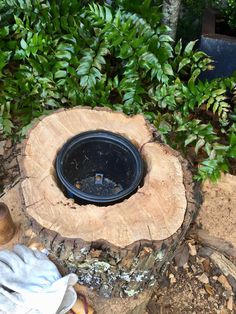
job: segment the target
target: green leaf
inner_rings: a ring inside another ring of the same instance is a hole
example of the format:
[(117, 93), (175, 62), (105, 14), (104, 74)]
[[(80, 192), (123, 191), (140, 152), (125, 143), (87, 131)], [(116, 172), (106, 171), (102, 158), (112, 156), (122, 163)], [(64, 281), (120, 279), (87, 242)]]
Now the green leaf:
[(69, 52), (74, 53), (74, 46), (72, 44), (66, 43), (60, 43), (57, 48), (57, 50), (66, 51), (71, 51)]
[(230, 150), (229, 148), (227, 155), (229, 156), (227, 157), (236, 158), (236, 145), (231, 147), (230, 146)]
[(182, 50), (182, 40), (180, 39), (176, 45), (175, 48), (175, 54), (180, 55)]
[(165, 65), (164, 63), (163, 69), (164, 73), (171, 76), (174, 76), (174, 73), (172, 68), (171, 65), (166, 63)]
[(202, 138), (200, 138), (197, 142), (195, 146), (195, 153), (198, 154), (199, 149), (204, 146), (205, 142), (206, 141)]
[(224, 89), (216, 89), (218, 90), (214, 90), (212, 93), (212, 96), (215, 97), (222, 94), (226, 92), (226, 90)]
[(63, 59), (70, 60), (71, 58), (72, 57), (70, 52), (68, 51), (57, 51), (55, 55), (58, 59)]
[(24, 39), (22, 38), (20, 42), (21, 48), (25, 50), (28, 48), (28, 45)]
[(111, 10), (106, 6), (105, 6), (106, 20), (106, 22), (111, 22), (113, 17), (112, 16)]
[(159, 37), (159, 41), (162, 42), (173, 42), (173, 39), (168, 35), (162, 35)]
[(60, 70), (58, 71), (54, 74), (55, 79), (56, 78), (63, 78), (67, 76), (67, 72), (62, 70)]
[(235, 146), (236, 144), (236, 134), (235, 133), (231, 133), (230, 138), (230, 144), (231, 146)]
[(195, 45), (198, 40), (194, 40), (196, 41), (190, 41), (185, 48), (183, 54), (189, 56), (193, 50), (193, 49)]
[(197, 139), (197, 135), (193, 134), (192, 134), (188, 136), (184, 143), (184, 145), (185, 147)]
[(184, 67), (188, 64), (190, 64), (191, 60), (192, 59), (187, 58), (183, 58), (179, 64), (178, 68), (178, 72)]
[(55, 63), (54, 68), (60, 70), (58, 69), (66, 68), (70, 65), (69, 64), (67, 61), (59, 61)]

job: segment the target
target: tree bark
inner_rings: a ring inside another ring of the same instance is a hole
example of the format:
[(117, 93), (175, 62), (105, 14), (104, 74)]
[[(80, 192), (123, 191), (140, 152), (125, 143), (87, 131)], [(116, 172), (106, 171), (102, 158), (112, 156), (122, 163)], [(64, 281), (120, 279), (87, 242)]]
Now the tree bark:
[(177, 27), (179, 14), (180, 8), (181, 0), (164, 0), (163, 3), (162, 11), (163, 15), (163, 23), (170, 28), (169, 34), (172, 39), (175, 40), (176, 36)]

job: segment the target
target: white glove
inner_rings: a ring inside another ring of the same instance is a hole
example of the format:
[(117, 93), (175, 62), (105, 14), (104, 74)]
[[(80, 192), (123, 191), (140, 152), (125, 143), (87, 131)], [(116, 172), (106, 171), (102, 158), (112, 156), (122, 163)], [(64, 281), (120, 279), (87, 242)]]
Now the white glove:
[(32, 250), (22, 245), (16, 245), (12, 252), (7, 250), (0, 251), (0, 295), (2, 299), (5, 297), (5, 301), (0, 303), (0, 310), (9, 314), (10, 312), (6, 309), (12, 304), (14, 304), (18, 311), (14, 310), (12, 313), (17, 314), (35, 313), (42, 314), (64, 314), (73, 306), (77, 298), (76, 291), (71, 287), (76, 283), (78, 279), (77, 275), (73, 274), (68, 275), (62, 278), (55, 265), (48, 259), (46, 255), (37, 250)]

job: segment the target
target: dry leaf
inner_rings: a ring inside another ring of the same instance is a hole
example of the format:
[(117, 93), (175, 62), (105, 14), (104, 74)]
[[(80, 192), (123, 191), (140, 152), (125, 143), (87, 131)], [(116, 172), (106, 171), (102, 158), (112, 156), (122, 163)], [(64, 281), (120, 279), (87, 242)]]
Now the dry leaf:
[(214, 288), (208, 284), (205, 284), (204, 287), (206, 291), (209, 295), (213, 295), (215, 292)]

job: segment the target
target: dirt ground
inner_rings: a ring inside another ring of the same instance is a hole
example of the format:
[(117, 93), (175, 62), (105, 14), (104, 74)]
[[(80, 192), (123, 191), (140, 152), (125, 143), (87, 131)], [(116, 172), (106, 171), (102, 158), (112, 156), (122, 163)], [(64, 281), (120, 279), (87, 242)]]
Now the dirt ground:
[(234, 296), (236, 292), (236, 279), (229, 277), (228, 279), (222, 272), (211, 260), (208, 256), (211, 252), (211, 248), (203, 246), (194, 240), (194, 232), (190, 231), (188, 238), (181, 248), (181, 258), (176, 257), (170, 266), (159, 286), (154, 292), (153, 297), (148, 306), (147, 311), (150, 314), (187, 314), (214, 313), (219, 314), (236, 313), (235, 301)]
[[(213, 186), (209, 183), (205, 184), (203, 190), (205, 201), (196, 222), (192, 226), (184, 242), (179, 249), (178, 253), (166, 272), (159, 285), (154, 292), (145, 314), (201, 314), (214, 313), (219, 314), (236, 313), (235, 299), (236, 291), (236, 250), (234, 246), (236, 242), (236, 181), (234, 176), (229, 176), (226, 181), (224, 177), (220, 185)], [(4, 140), (0, 138), (0, 197), (3, 189), (17, 181), (19, 177), (19, 170), (16, 157), (20, 152), (19, 145), (14, 145), (11, 140)], [(211, 236), (213, 236), (213, 242), (199, 240), (198, 233), (199, 228), (203, 228)], [(217, 263), (215, 257), (219, 256), (230, 266), (227, 266)], [(217, 241), (218, 238), (222, 239), (222, 242)]]

